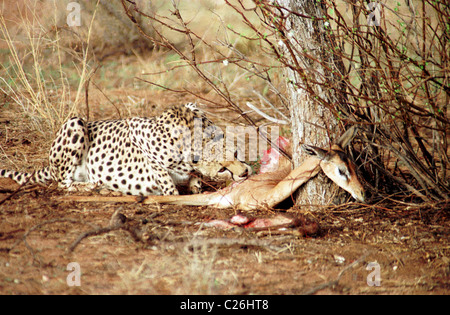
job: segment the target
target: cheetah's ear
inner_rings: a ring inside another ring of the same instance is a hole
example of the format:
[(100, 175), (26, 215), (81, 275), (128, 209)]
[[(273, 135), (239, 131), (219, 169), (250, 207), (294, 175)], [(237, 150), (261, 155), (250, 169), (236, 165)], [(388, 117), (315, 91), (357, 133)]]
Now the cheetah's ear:
[(198, 110), (198, 108), (196, 102), (190, 102), (183, 105), (185, 106), (185, 107), (192, 110)]

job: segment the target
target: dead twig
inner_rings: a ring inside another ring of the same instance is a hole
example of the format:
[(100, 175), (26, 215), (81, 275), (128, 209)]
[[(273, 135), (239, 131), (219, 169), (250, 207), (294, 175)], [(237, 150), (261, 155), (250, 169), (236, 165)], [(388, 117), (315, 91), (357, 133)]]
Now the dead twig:
[(122, 230), (126, 231), (131, 234), (135, 241), (146, 242), (151, 238), (145, 229), (141, 228), (139, 222), (128, 218), (120, 212), (121, 210), (119, 207), (112, 216), (108, 226), (106, 227), (97, 227), (91, 230), (81, 233), (72, 244), (68, 247), (67, 252), (73, 252), (83, 239), (93, 236), (108, 233), (113, 231)]
[(68, 247), (67, 251), (69, 252), (73, 252), (74, 250), (82, 240), (88, 237), (103, 234), (108, 233), (112, 231), (121, 229), (126, 221), (127, 221), (127, 219), (123, 214), (119, 213), (120, 209), (119, 209), (115, 211), (115, 212), (112, 216), (108, 227), (97, 227), (91, 230), (84, 232), (78, 236), (76, 240)]

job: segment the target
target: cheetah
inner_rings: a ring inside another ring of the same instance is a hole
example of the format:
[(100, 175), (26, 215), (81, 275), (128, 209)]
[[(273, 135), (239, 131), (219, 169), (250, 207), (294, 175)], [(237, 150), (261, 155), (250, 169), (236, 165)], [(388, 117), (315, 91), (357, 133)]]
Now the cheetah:
[[(179, 195), (177, 185), (188, 185), (194, 193), (200, 192), (200, 181), (198, 177), (191, 176), (193, 172), (218, 180), (241, 180), (251, 174), (251, 168), (245, 163), (237, 160), (225, 161), (221, 156), (214, 153), (218, 143), (223, 143), (223, 134), (217, 133), (217, 128), (193, 102), (182, 105), (176, 105), (157, 116), (149, 118), (134, 118), (111, 120), (103, 120), (88, 122), (78, 117), (72, 118), (62, 125), (51, 146), (49, 157), (49, 166), (31, 173), (4, 170), (0, 170), (0, 177), (8, 177), (20, 184), (31, 183), (46, 185), (53, 181), (63, 188), (71, 188), (81, 183), (97, 185), (129, 195)], [(201, 137), (194, 137), (199, 128)]]

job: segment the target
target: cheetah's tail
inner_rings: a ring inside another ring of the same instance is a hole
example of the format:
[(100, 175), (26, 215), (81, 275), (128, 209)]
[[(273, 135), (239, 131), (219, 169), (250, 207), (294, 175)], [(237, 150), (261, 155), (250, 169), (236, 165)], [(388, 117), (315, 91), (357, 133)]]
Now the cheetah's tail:
[(35, 184), (48, 185), (52, 180), (50, 172), (48, 167), (46, 167), (31, 173), (25, 172), (12, 171), (8, 170), (0, 169), (0, 178), (9, 178), (15, 181), (19, 184), (22, 185), (26, 183), (31, 184)]

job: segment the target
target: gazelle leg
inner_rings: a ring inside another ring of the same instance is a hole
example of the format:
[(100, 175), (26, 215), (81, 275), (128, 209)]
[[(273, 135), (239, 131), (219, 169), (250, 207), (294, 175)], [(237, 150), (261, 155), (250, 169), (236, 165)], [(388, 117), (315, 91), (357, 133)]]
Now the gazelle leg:
[(317, 175), (320, 170), (320, 161), (316, 158), (308, 158), (297, 168), (293, 170), (274, 187), (268, 191), (263, 192), (260, 197), (256, 199), (257, 196), (254, 196), (256, 200), (260, 203), (265, 204), (270, 207), (274, 207), (279, 203), (286, 199), (302, 185), (310, 179)]

